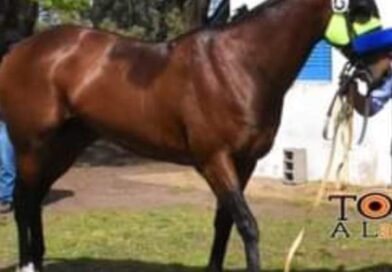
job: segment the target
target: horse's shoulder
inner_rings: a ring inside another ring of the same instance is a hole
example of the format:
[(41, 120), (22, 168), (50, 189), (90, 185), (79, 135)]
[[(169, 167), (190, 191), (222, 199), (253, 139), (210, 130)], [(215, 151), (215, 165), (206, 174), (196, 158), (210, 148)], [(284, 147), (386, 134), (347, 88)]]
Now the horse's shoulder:
[(116, 41), (113, 44), (108, 57), (114, 62), (121, 62), (126, 64), (129, 68), (128, 78), (132, 82), (143, 86), (147, 85), (160, 75), (163, 70), (167, 67), (170, 60), (172, 50), (170, 43), (153, 43), (145, 42), (129, 38), (121, 38)]

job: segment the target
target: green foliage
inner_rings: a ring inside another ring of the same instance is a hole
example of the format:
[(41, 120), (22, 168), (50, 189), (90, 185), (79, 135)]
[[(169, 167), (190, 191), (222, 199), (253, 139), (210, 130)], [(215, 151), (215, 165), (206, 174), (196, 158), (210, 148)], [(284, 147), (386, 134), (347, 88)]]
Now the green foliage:
[(89, 0), (34, 0), (36, 1), (46, 9), (54, 9), (71, 11), (74, 10), (85, 10), (85, 9), (89, 8), (90, 4), (89, 5)]
[[(34, 29), (40, 31), (53, 25), (62, 24), (74, 24), (109, 30), (127, 35), (136, 36), (145, 40), (162, 41), (179, 35), (186, 31), (185, 21), (185, 17), (189, 17), (186, 10), (191, 10), (187, 4), (194, 0), (92, 0), (12, 0), (5, 10), (2, 5), (0, 0), (0, 18), (5, 18), (0, 25), (0, 46), (7, 38), (2, 34), (18, 32), (18, 36), (27, 36), (31, 35)], [(14, 20), (15, 16), (19, 20)], [(40, 9), (38, 12), (38, 5)]]
[(183, 19), (183, 15), (180, 11), (181, 6), (177, 0), (147, 0), (143, 1), (131, 0), (95, 0), (91, 10), (83, 15), (89, 18), (93, 26), (100, 28), (105, 28), (113, 31), (114, 29), (122, 33), (137, 33), (143, 35), (143, 39), (156, 40), (162, 40), (182, 33), (184, 29)]
[(31, 0), (36, 1), (47, 11), (41, 18), (38, 29), (43, 29), (53, 24), (61, 24), (68, 23), (91, 26), (97, 28), (108, 30), (126, 35), (134, 36), (148, 40), (159, 41), (174, 37), (185, 32), (184, 17), (181, 1), (175, 0), (147, 0), (143, 1), (137, 0), (94, 0), (90, 6), (90, 0)]
[(168, 38), (173, 38), (181, 34), (183, 34), (187, 30), (184, 22), (184, 18), (182, 15), (180, 10), (176, 8), (177, 9), (174, 9), (170, 12), (166, 14), (166, 18), (165, 19), (169, 30), (168, 33)]

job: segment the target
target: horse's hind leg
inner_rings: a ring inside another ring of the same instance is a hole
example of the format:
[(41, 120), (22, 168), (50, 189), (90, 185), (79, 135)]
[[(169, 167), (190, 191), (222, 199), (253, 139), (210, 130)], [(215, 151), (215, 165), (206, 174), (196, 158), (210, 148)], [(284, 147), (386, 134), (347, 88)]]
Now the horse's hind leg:
[(16, 185), (14, 191), (14, 206), (15, 212), (14, 212), (17, 229), (18, 233), (19, 251), (19, 265), (22, 272), (26, 272), (33, 271), (31, 253), (32, 255), (32, 250), (30, 246), (30, 238), (31, 236), (29, 230), (29, 221), (32, 216), (29, 207), (31, 206), (32, 200), (30, 199), (32, 194), (27, 193), (28, 187), (24, 188), (25, 186), (20, 174), (18, 174), (16, 181)]
[(20, 255), (20, 266), (23, 272), (28, 272), (33, 271), (32, 262), (36, 271), (42, 271), (42, 265), (45, 248), (42, 224), (42, 214), (41, 205), (44, 198), (54, 181), (67, 170), (82, 151), (97, 138), (96, 134), (89, 129), (81, 122), (75, 119), (67, 120), (59, 129), (54, 132), (37, 148), (32, 148), (19, 154), (18, 153), (19, 175), (15, 191), (15, 216), (18, 228)]
[[(216, 195), (221, 206), (227, 213), (225, 216), (225, 228), (230, 228), (230, 221), (226, 219), (229, 213), (236, 226), (244, 243), (247, 263), (247, 272), (260, 272), (260, 261), (258, 247), (259, 233), (257, 223), (251, 212), (243, 194), (243, 192), (239, 177), (233, 160), (229, 154), (222, 152), (215, 155), (206, 163), (202, 169), (203, 174)], [(230, 232), (230, 230), (227, 230), (223, 237), (221, 237), (220, 245), (216, 245), (221, 251), (222, 256), (217, 256), (222, 259), (216, 261), (223, 262), (223, 252)], [(213, 268), (220, 272), (221, 267)], [(223, 222), (223, 218), (219, 220)], [(219, 262), (217, 266), (221, 265)]]
[[(214, 224), (215, 230), (215, 234), (210, 258), (208, 268), (208, 272), (219, 272), (223, 271), (223, 265), (227, 247), (228, 239), (229, 239), (233, 224), (233, 220), (229, 210), (218, 200), (217, 207)], [(241, 160), (234, 164), (238, 174), (238, 177), (242, 191), (245, 190), (247, 184), (256, 164), (256, 162), (252, 160)]]

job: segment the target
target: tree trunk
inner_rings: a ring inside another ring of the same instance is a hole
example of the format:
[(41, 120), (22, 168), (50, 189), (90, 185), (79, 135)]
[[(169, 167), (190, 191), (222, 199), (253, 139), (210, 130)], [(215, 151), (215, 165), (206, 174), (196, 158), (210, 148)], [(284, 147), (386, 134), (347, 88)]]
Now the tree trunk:
[(33, 33), (36, 20), (37, 20), (39, 11), (37, 3), (32, 1), (26, 0), (1, 0), (0, 3), (0, 60), (8, 51), (12, 45), (12, 44), (16, 43), (29, 36)]
[(194, 29), (202, 26), (206, 24), (207, 20), (207, 18), (208, 8), (211, 0), (188, 0), (185, 4), (185, 12), (187, 27), (189, 29)]

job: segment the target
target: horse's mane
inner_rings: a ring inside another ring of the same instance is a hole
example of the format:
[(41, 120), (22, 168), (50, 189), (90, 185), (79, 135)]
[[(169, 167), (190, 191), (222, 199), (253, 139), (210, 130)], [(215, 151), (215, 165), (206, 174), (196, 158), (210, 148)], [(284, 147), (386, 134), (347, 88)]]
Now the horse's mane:
[(204, 30), (222, 30), (242, 22), (260, 15), (262, 13), (267, 11), (272, 8), (277, 6), (285, 2), (287, 2), (287, 0), (266, 0), (258, 5), (254, 8), (244, 13), (237, 16), (230, 22), (226, 24), (217, 26), (201, 26), (193, 30), (178, 36), (172, 40), (167, 42), (175, 42), (183, 39), (194, 34)]
[(238, 22), (244, 20), (248, 18), (252, 18), (255, 16), (259, 16), (260, 14), (261, 13), (284, 2), (288, 0), (268, 0), (261, 3), (254, 8), (248, 11), (241, 14), (233, 19), (233, 22)]

